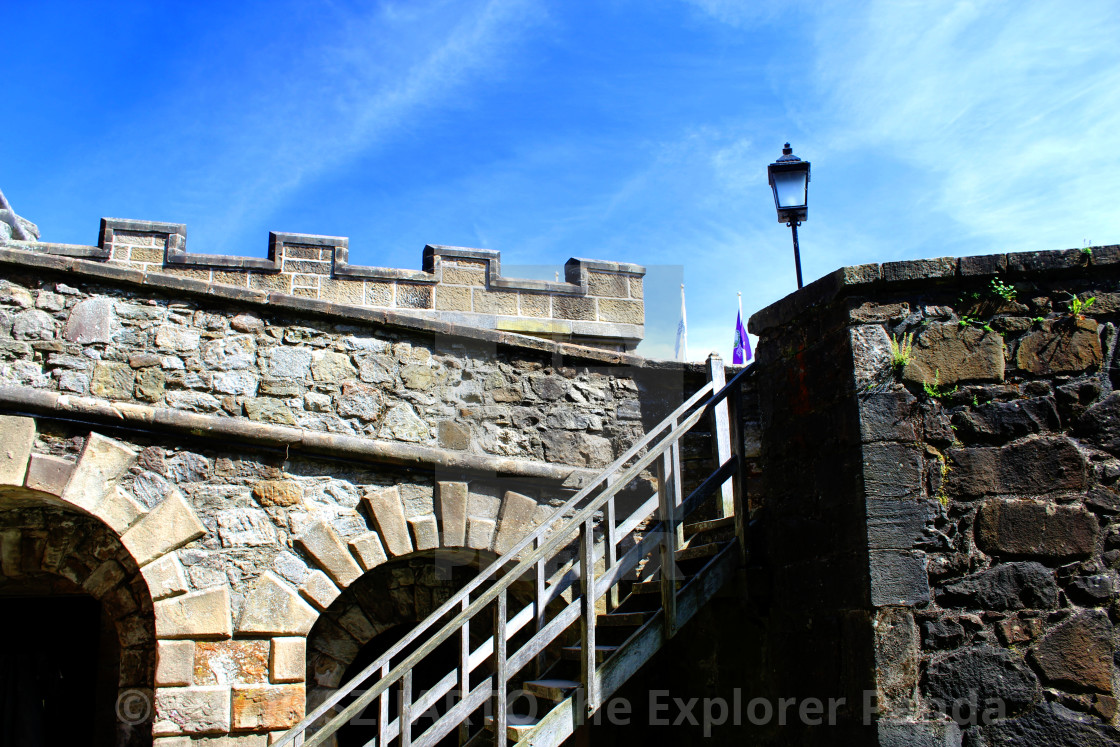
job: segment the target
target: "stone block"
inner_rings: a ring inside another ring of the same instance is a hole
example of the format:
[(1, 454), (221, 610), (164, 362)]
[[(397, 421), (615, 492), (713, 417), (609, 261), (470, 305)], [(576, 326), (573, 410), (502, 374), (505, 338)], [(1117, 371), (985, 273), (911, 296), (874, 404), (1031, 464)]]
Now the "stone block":
[(231, 726), (231, 695), (229, 686), (205, 686), (207, 687), (156, 688), (153, 736), (190, 734), (228, 733)]
[(145, 566), (141, 571), (146, 582), (153, 601), (186, 593), (188, 586), (183, 566), (174, 554), (168, 554)]
[(863, 476), (865, 493), (871, 498), (904, 499), (917, 499), (923, 495), (924, 475), (921, 452), (917, 448), (899, 443), (873, 443), (863, 449)]
[(190, 686), (193, 681), (195, 645), (194, 641), (162, 640), (157, 642), (157, 658), (155, 676), (155, 685), (160, 686)]
[(415, 549), (420, 550), (427, 550), (439, 547), (439, 528), (435, 515), (427, 515), (408, 519), (415, 541)]
[(322, 610), (326, 610), (330, 605), (341, 593), (340, 589), (321, 571), (316, 570), (311, 572), (300, 586), (300, 592), (317, 607)]
[(598, 319), (602, 321), (638, 325), (644, 324), (644, 306), (642, 301), (608, 299), (598, 299)]
[(336, 279), (323, 276), (320, 280), (320, 298), (339, 304), (354, 305), (363, 305), (364, 299), (364, 286), (361, 280)]
[(1071, 319), (1069, 324), (1053, 324), (1046, 328), (1033, 331), (1023, 337), (1016, 350), (1015, 362), (1018, 367), (1035, 375), (1073, 374), (1095, 369), (1101, 365), (1103, 358), (1097, 322), (1090, 319)]
[(396, 284), (395, 301), (396, 308), (430, 309), (432, 305), (432, 286), (400, 282)]
[(437, 488), (439, 511), (443, 534), (443, 547), (462, 547), (466, 542), (467, 504), (468, 486), (467, 482), (459, 482), (437, 481)]
[(880, 714), (885, 716), (910, 714), (916, 711), (915, 694), (918, 685), (920, 656), (920, 638), (918, 629), (911, 611), (901, 607), (887, 607), (877, 611), (874, 622), (876, 679), (877, 683), (877, 707)]
[(471, 312), (471, 289), (466, 287), (453, 287), (440, 284), (435, 290), (435, 309), (440, 310), (467, 312)]
[(228, 588), (223, 586), (195, 592), (162, 600), (154, 603), (157, 637), (161, 639), (176, 638), (229, 638), (232, 634), (230, 598)]
[(282, 683), (301, 682), (305, 680), (306, 658), (306, 639), (302, 637), (278, 637), (272, 639), (269, 662), (271, 683)]
[(597, 320), (597, 315), (594, 298), (559, 296), (553, 298), (553, 317), (561, 319), (591, 321)]
[(193, 678), (196, 685), (264, 683), (268, 681), (268, 672), (269, 642), (265, 640), (225, 640), (221, 641), (199, 641), (195, 647)]
[(500, 554), (505, 554), (519, 541), (533, 530), (536, 526), (534, 520), (538, 505), (536, 500), (528, 496), (508, 490), (504, 496), (499, 512), (493, 548), (494, 552)]
[(340, 587), (345, 588), (362, 575), (362, 570), (334, 530), (326, 521), (321, 520), (306, 527), (296, 541), (307, 553), (311, 555)]
[(584, 467), (598, 468), (607, 466), (614, 458), (611, 441), (604, 437), (582, 432), (550, 430), (541, 433), (546, 460), (554, 464), (563, 464)]
[(545, 294), (523, 292), (519, 294), (519, 312), (520, 316), (525, 317), (542, 318), (551, 316), (551, 296)]
[(304, 718), (305, 692), (303, 684), (287, 684), (285, 685), (256, 685), (234, 686), (232, 693), (232, 714), (233, 728), (237, 730), (273, 730), (290, 728)]
[(363, 569), (367, 571), (385, 562), (387, 558), (379, 536), (377, 532), (371, 531), (358, 536), (350, 540), (349, 545), (351, 551), (357, 558)]
[(897, 550), (874, 550), (869, 552), (869, 558), (871, 581), (871, 601), (873, 606), (878, 607), (897, 605), (902, 606), (917, 606), (930, 602), (930, 594), (927, 571), (926, 553)]
[(1077, 690), (1091, 690), (1108, 694), (1112, 694), (1113, 662), (1113, 627), (1106, 612), (1102, 610), (1087, 610), (1058, 625), (1043, 637), (1032, 649), (1030, 655), (1036, 668), (1047, 683)]
[(469, 517), (467, 523), (467, 545), (473, 549), (486, 550), (490, 549), (495, 527), (495, 521), (473, 517)]
[(471, 442), (471, 432), (468, 424), (450, 420), (443, 420), (438, 423), (438, 443), (441, 448), (457, 450), (464, 450), (469, 449)]
[(984, 503), (976, 520), (975, 531), (977, 545), (987, 554), (1042, 558), (1057, 561), (1066, 561), (1090, 555), (1096, 546), (1099, 525), (1095, 516), (1080, 506), (1064, 506), (1042, 501), (1026, 500), (989, 500)]
[[(984, 730), (984, 747), (1015, 747), (1051, 745), (1075, 745), (1079, 747), (1109, 747), (1120, 743), (1120, 730), (1105, 723), (1101, 723), (1084, 713), (1072, 710), (1056, 702), (1042, 702), (1023, 716), (998, 720)], [(1110, 720), (1115, 715), (1115, 709), (1109, 708), (1104, 712)], [(1105, 696), (1097, 695), (1095, 705)]]
[(491, 291), (480, 288), (476, 288), (473, 292), (473, 312), (480, 313), (513, 316), (518, 314), (518, 294), (515, 292)]
[(141, 566), (204, 535), (206, 529), (184, 497), (177, 489), (172, 489), (162, 501), (121, 536), (121, 541)]
[(1082, 434), (1095, 444), (1115, 455), (1120, 455), (1120, 392), (1112, 392), (1108, 396), (1092, 405), (1081, 415), (1076, 424), (1078, 433)]
[(252, 484), (252, 495), (261, 505), (267, 507), (271, 506), (290, 507), (302, 503), (303, 489), (298, 483), (290, 480), (265, 480)]
[(75, 463), (60, 457), (40, 454), (31, 454), (28, 464), (25, 485), (29, 489), (41, 491), (57, 496), (61, 495), (74, 470)]
[(921, 385), (925, 383), (949, 386), (968, 381), (983, 382), (999, 382), (1004, 380), (1005, 364), (1003, 339), (998, 333), (952, 323), (935, 323), (927, 326), (915, 336), (912, 361), (903, 368), (903, 381)]
[(383, 488), (371, 488), (364, 497), (377, 525), (381, 537), (389, 553), (395, 556), (405, 555), (412, 552), (413, 548), (404, 514), (403, 506), (397, 486)]
[(1087, 488), (1087, 467), (1084, 456), (1070, 439), (1063, 437), (1046, 437), (998, 448), (984, 447), (951, 450), (946, 453), (950, 468), (947, 482), (954, 495), (965, 497), (998, 494), (1044, 495), (1053, 492), (1079, 491)]
[(63, 500), (80, 507), (92, 513), (109, 491), (137, 460), (137, 452), (122, 443), (104, 437), (96, 433), (91, 433), (87, 439), (77, 463), (61, 496)]
[(917, 399), (907, 391), (897, 392), (870, 393), (860, 398), (859, 409), (861, 440), (865, 443), (880, 441), (903, 441), (912, 443), (917, 440)]
[(96, 508), (96, 515), (119, 534), (123, 534), (145, 514), (146, 509), (141, 505), (126, 491), (118, 485), (108, 494)]
[(877, 723), (878, 743), (879, 747), (961, 747), (963, 738), (960, 727), (953, 721), (894, 721), (882, 720)]
[(153, 747), (192, 747), (192, 741), (189, 737), (179, 736), (174, 737), (162, 737), (156, 738), (153, 742)]
[(594, 272), (587, 272), (588, 294), (595, 296), (603, 296), (617, 298), (628, 298), (630, 294), (627, 281), (627, 276), (618, 274)]
[(947, 585), (938, 596), (938, 602), (945, 607), (961, 607), (989, 611), (997, 611), (1027, 609), (1053, 609), (1057, 607), (1059, 598), (1054, 572), (1037, 562), (1002, 563), (991, 568), (968, 576), (954, 583)]
[(1032, 706), (1039, 698), (1040, 690), (1037, 678), (1015, 653), (988, 645), (958, 650), (931, 662), (926, 675), (926, 688), (928, 695), (947, 713), (951, 714), (953, 705), (958, 703), (958, 713), (961, 704), (972, 702), (979, 703), (982, 708), (991, 699), (1001, 701), (1007, 715), (1014, 715)]
[(237, 633), (249, 635), (305, 635), (318, 617), (318, 613), (299, 597), (298, 593), (271, 571), (266, 571), (258, 579), (246, 596), (237, 625)]
[(911, 549), (921, 544), (933, 541), (932, 524), (937, 515), (936, 502), (927, 500), (904, 500), (876, 498), (869, 498), (866, 503), (868, 545), (870, 549)]
[(0, 485), (9, 486), (23, 486), (28, 472), (28, 464), (36, 432), (35, 420), (31, 418), (14, 416), (0, 415), (0, 451)]
[[(444, 262), (442, 269), (441, 283), (455, 285), (484, 287), (486, 283), (486, 271), (480, 268), (459, 266)], [(443, 289), (442, 284), (438, 288)]]
[(352, 363), (348, 355), (330, 350), (316, 350), (312, 356), (311, 371), (313, 379), (318, 382), (337, 384), (347, 380), (356, 379), (358, 372)]
[(63, 335), (68, 341), (81, 344), (109, 343), (114, 333), (119, 329), (119, 325), (112, 300), (103, 296), (84, 300), (75, 305), (69, 313)]

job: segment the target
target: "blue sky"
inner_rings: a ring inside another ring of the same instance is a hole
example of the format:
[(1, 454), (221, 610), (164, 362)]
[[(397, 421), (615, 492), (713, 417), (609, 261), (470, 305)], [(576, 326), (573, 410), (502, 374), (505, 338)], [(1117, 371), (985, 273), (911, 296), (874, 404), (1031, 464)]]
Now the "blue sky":
[(738, 290), (747, 316), (795, 288), (789, 230), (777, 223), (764, 171), (787, 139), (813, 166), (809, 218), (800, 233), (806, 283), (844, 264), (1120, 243), (1120, 6), (1113, 0), (1059, 2), (786, 2), (714, 0), (412, 0), (401, 2), (108, 3), (0, 0), (8, 32), (0, 54), (6, 104), (0, 123), (0, 186), (18, 212), (39, 224), (45, 241), (94, 244), (100, 216), (186, 222), (190, 251), (264, 256), (269, 230), (350, 236), (351, 262), (418, 269), (425, 242), (499, 249), (508, 275), (548, 276), (570, 256), (637, 262), (650, 268), (645, 356), (671, 357), (682, 278), (687, 287), (690, 354), (698, 360), (713, 348), (729, 358)]

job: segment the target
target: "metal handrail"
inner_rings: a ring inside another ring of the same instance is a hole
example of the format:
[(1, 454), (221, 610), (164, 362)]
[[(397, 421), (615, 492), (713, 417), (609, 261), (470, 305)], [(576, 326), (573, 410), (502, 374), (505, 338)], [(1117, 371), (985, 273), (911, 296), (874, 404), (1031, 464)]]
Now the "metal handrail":
[[(712, 381), (706, 384), (555, 511), (552, 517), (522, 539), (420, 623), (407, 635), (333, 694), (280, 738), (275, 747), (300, 744), (309, 747), (323, 743), (352, 718), (362, 712), (368, 704), (405, 676), (437, 647), (457, 633), (482, 610), (496, 600), (501, 604), (509, 587), (555, 551), (569, 545), (573, 534), (580, 531), (605, 504), (680, 440), (696, 423), (739, 386), (741, 378), (751, 369), (748, 365), (693, 412), (689, 413), (713, 388)], [(457, 607), (461, 610), (427, 639), (426, 643), (404, 659), (303, 742), (296, 742), (314, 724), (376, 673), (383, 672), (391, 660)], [(602, 491), (585, 506), (557, 526), (558, 520), (602, 487)], [(489, 655), (492, 646), (505, 643), (493, 637), (470, 656)], [(619, 470), (664, 433), (664, 438), (619, 475)], [(497, 581), (472, 602), (470, 594), (492, 578)], [(463, 694), (464, 701), (475, 700), (476, 687)], [(536, 548), (522, 558), (521, 553), (534, 543)], [(592, 586), (592, 595), (598, 597), (597, 583)]]

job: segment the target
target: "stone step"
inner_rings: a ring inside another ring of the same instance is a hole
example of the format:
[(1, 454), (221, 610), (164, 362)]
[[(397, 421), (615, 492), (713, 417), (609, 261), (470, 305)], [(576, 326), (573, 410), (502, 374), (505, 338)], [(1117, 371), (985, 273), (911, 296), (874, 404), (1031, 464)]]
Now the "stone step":
[(685, 537), (688, 537), (705, 532), (710, 532), (722, 529), (726, 529), (730, 528), (733, 533), (735, 525), (735, 516), (718, 519), (698, 522), (693, 524), (686, 524), (683, 529)]
[(523, 682), (523, 686), (525, 690), (533, 695), (552, 702), (559, 702), (563, 700), (574, 690), (579, 687), (579, 682), (566, 679), (541, 679)]
[[(615, 646), (596, 645), (596, 663), (601, 664), (619, 648)], [(562, 648), (562, 654), (565, 659), (578, 661), (582, 655), (582, 646), (577, 645)]]

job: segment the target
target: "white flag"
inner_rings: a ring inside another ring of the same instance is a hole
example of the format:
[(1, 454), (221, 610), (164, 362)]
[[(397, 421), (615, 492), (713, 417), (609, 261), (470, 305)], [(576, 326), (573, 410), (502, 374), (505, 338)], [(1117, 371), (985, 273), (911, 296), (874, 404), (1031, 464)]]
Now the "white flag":
[(679, 361), (688, 361), (687, 332), (687, 321), (685, 303), (685, 298), (684, 283), (681, 286), (681, 308), (680, 319), (677, 330), (675, 349), (675, 358)]

